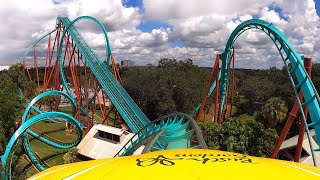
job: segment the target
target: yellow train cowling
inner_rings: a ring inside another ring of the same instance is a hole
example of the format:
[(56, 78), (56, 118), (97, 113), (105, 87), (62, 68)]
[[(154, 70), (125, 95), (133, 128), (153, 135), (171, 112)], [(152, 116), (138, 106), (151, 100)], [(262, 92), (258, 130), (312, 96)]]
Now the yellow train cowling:
[(283, 180), (287, 179), (294, 180), (320, 179), (320, 169), (315, 167), (292, 162), (263, 158), (249, 156), (236, 153), (215, 150), (193, 149), (181, 149), (177, 150), (171, 150), (159, 151), (140, 155), (89, 161), (57, 166), (53, 167), (41, 172), (30, 178), (30, 180), (43, 179), (81, 179), (85, 180), (100, 179), (125, 179), (129, 180), (160, 179), (165, 180), (172, 179), (176, 180), (201, 179), (217, 179), (252, 180), (267, 179), (274, 180), (279, 179)]

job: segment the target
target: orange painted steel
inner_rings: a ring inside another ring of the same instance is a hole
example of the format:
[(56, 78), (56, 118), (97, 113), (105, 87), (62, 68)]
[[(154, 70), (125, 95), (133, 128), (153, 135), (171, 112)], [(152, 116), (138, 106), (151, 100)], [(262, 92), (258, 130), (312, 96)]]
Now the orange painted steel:
[[(300, 125), (298, 141), (297, 145), (296, 150), (294, 161), (297, 162), (301, 161), (300, 160), (302, 149), (303, 140), (306, 126), (303, 119), (301, 117), (300, 119)], [(312, 65), (312, 60), (309, 58), (305, 58), (304, 61), (304, 66), (309, 76), (311, 77)], [(307, 106), (304, 106), (303, 109), (303, 114), (304, 112), (306, 119), (308, 116), (308, 110)]]
[(235, 80), (235, 70), (234, 72), (235, 65), (234, 61), (235, 61), (234, 59), (235, 51), (233, 47), (232, 58), (232, 66), (231, 71), (232, 75), (231, 73), (232, 82), (231, 86), (232, 86), (231, 94), (230, 113), (229, 117), (233, 116), (232, 115), (232, 106), (234, 102), (234, 92), (236, 91)]
[[(280, 148), (286, 137), (299, 110), (299, 104), (297, 100), (296, 100), (292, 109), (288, 116), (287, 120), (283, 129), (271, 154), (271, 158), (275, 158), (279, 152)], [(305, 131), (305, 125), (302, 118), (300, 120), (299, 135), (298, 142), (294, 159), (295, 162), (299, 162), (302, 150), (302, 144)], [(311, 77), (311, 72), (312, 60), (309, 58), (305, 58), (304, 65), (305, 69), (306, 69), (309, 76)], [(300, 101), (303, 101), (303, 95), (301, 89), (299, 92), (299, 97)], [(303, 106), (303, 108), (304, 113), (307, 119), (308, 112), (307, 108)]]
[[(219, 62), (221, 59), (221, 54), (218, 54), (216, 57), (215, 63), (213, 68), (203, 97), (202, 102), (197, 114), (196, 121), (198, 123), (203, 115), (204, 120), (206, 115), (206, 114), (210, 113), (210, 107), (205, 113), (204, 111), (205, 105), (207, 101), (210, 89), (214, 82), (216, 83), (215, 92), (213, 113), (212, 114), (212, 121), (216, 122), (219, 125), (223, 122), (225, 117), (230, 117), (232, 114), (232, 105), (234, 101), (234, 95), (235, 95), (234, 91), (236, 91), (236, 87), (234, 77), (234, 56), (235, 52), (233, 46), (233, 51), (229, 61), (228, 64), (231, 68), (230, 67), (231, 73), (231, 83), (228, 84), (226, 96), (226, 102), (224, 105), (224, 111), (222, 115), (219, 110), (221, 104), (221, 100), (219, 100), (220, 82), (219, 72), (220, 68), (219, 67), (220, 63)], [(229, 103), (231, 105), (230, 110), (230, 114), (226, 113), (228, 112), (228, 107)], [(231, 94), (231, 97), (227, 97), (230, 96)]]
[[(208, 96), (209, 90), (210, 92), (210, 87), (211, 87), (214, 81), (214, 76), (216, 76), (216, 78), (219, 70), (219, 60), (221, 59), (221, 55), (219, 53), (216, 57), (215, 63), (211, 73), (209, 81), (205, 91), (204, 94), (200, 109), (199, 110), (197, 115), (196, 122), (199, 122), (204, 111), (205, 106)], [(217, 80), (216, 82), (218, 82)]]
[(117, 81), (122, 85), (123, 84), (122, 80), (120, 76), (120, 74), (115, 62), (114, 58), (112, 54), (110, 54), (111, 58), (112, 66), (114, 74), (114, 76), (115, 76)]
[[(92, 71), (87, 66), (86, 62), (82, 59), (82, 55), (69, 35), (68, 33), (63, 40), (65, 44), (63, 48), (63, 56), (62, 65), (65, 69), (67, 74), (70, 78), (70, 82), (74, 86), (72, 91), (77, 100), (75, 117), (79, 122), (81, 117), (88, 125), (85, 131), (89, 131), (93, 124), (93, 118), (98, 118), (96, 115), (98, 110), (101, 114), (101, 120), (108, 125), (108, 119), (112, 112), (114, 112), (116, 118), (122, 119), (117, 116), (116, 108), (108, 108), (107, 99), (104, 95), (104, 91), (99, 85), (95, 79), (89, 76), (94, 77)], [(65, 87), (61, 86), (61, 81), (58, 61), (57, 52), (59, 46), (61, 34), (65, 28), (64, 26), (59, 26), (59, 29), (55, 31), (55, 34), (48, 34), (48, 36), (45, 40), (46, 45), (45, 58), (41, 59), (37, 57), (39, 52), (35, 50), (39, 47), (34, 46), (32, 54), (33, 60), (32, 62), (25, 60), (22, 62), (28, 79), (28, 81), (37, 83), (37, 94), (52, 89), (63, 91)], [(117, 81), (121, 84), (123, 84), (114, 56), (110, 53), (110, 68)], [(87, 115), (84, 119), (82, 116), (81, 107)], [(92, 104), (84, 102), (89, 102), (91, 97), (95, 99)], [(54, 106), (54, 110), (58, 110), (59, 106), (58, 104)], [(72, 127), (68, 125), (68, 130), (71, 131)], [(23, 92), (26, 93), (26, 89), (24, 86)], [(100, 93), (103, 94), (101, 99)], [(97, 110), (95, 107), (97, 103)]]
[[(215, 81), (216, 80), (215, 98), (215, 102), (214, 115), (214, 122), (218, 123), (218, 111), (219, 97), (220, 83), (218, 73), (217, 71), (216, 77)], [(220, 58), (218, 62), (217, 61), (218, 70), (219, 68), (219, 62), (221, 58), (221, 54), (220, 57)]]
[(36, 49), (34, 46), (34, 58), (35, 70), (37, 82), (38, 88), (37, 86), (38, 90), (38, 93), (40, 93), (40, 84), (39, 80), (38, 67), (38, 63), (36, 53)]

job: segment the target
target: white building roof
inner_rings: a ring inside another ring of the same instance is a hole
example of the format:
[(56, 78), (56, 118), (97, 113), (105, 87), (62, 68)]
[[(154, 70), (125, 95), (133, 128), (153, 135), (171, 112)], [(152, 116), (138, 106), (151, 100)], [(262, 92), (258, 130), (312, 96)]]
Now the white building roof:
[(109, 126), (108, 126), (101, 124), (97, 124), (99, 125), (95, 125), (95, 127), (96, 129), (101, 131), (106, 132), (120, 136), (124, 133), (124, 130), (122, 129)]
[[(77, 147), (79, 149), (78, 153), (87, 157), (94, 159), (100, 159), (114, 157), (116, 154), (134, 135), (135, 134), (122, 130), (122, 136), (120, 136), (125, 138), (119, 143), (116, 143), (109, 140), (105, 138), (100, 137), (98, 131), (99, 130), (103, 130), (101, 131), (107, 130), (107, 132), (113, 131), (113, 133), (115, 133), (119, 134), (121, 131), (121, 129), (108, 126), (99, 124), (100, 125), (94, 125), (82, 140)], [(141, 154), (143, 147), (140, 147), (135, 153)]]
[[(281, 146), (280, 149), (284, 149), (296, 146), (298, 141), (298, 135), (295, 136), (290, 138), (284, 141)], [(315, 134), (315, 132), (312, 128), (312, 130), (310, 130), (310, 136), (314, 138)], [(303, 141), (308, 140), (307, 138), (308, 138), (306, 131), (304, 134), (304, 138)], [(308, 144), (309, 146), (309, 143)]]
[[(302, 147), (306, 154), (305, 156), (301, 156), (300, 161), (300, 163), (306, 164), (313, 165), (313, 161), (311, 153), (311, 151), (307, 134), (305, 131), (304, 135), (303, 144), (302, 142)], [(298, 135), (295, 136), (290, 138), (284, 141), (281, 146), (280, 149), (279, 153), (282, 151), (286, 151), (286, 153), (291, 153), (286, 150), (288, 150), (293, 148), (294, 149), (296, 148), (298, 141)], [(316, 139), (315, 135), (315, 131), (312, 129), (311, 131), (310, 129), (311, 142), (314, 148), (318, 148), (318, 145), (316, 141), (314, 140)], [(315, 152), (316, 159), (319, 161), (320, 157), (320, 152)], [(295, 155), (296, 154), (290, 154), (291, 157), (292, 155), (292, 161)]]

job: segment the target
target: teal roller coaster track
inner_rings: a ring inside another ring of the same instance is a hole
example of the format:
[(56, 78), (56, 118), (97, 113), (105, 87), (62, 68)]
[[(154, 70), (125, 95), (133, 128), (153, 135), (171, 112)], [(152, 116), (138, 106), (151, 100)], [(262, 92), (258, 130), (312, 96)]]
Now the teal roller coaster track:
[[(105, 27), (95, 18), (88, 16), (82, 16), (71, 21), (66, 17), (57, 17), (57, 28), (42, 37), (30, 46), (27, 50), (22, 59), (23, 60), (34, 46), (47, 36), (62, 26), (63, 26), (63, 33), (59, 40), (57, 56), (61, 81), (66, 93), (54, 90), (44, 92), (35, 97), (28, 105), (22, 117), (22, 124), (16, 131), (9, 141), (4, 154), (1, 158), (2, 166), (2, 177), (5, 179), (11, 178), (11, 164), (14, 147), (21, 138), (26, 152), (30, 159), (37, 169), (41, 171), (47, 168), (35, 155), (30, 147), (27, 135), (28, 134), (49, 145), (59, 148), (69, 148), (78, 144), (82, 137), (83, 127), (75, 117), (78, 99), (73, 97), (64, 73), (63, 62), (63, 53), (64, 39), (67, 35), (78, 49), (87, 65), (90, 69), (97, 80), (101, 88), (106, 94), (131, 130), (135, 134), (115, 156), (122, 156), (131, 155), (140, 145), (145, 145), (143, 153), (167, 149), (188, 148), (207, 148), (200, 131), (196, 123), (192, 117), (186, 114), (178, 113), (168, 115), (151, 122), (132, 99), (110, 71), (108, 66), (112, 54), (110, 44)], [(251, 29), (258, 29), (264, 32), (269, 36), (276, 46), (282, 58), (289, 75), (296, 96), (300, 106), (300, 111), (303, 112), (302, 107), (307, 105), (311, 118), (312, 122), (308, 125), (306, 118), (302, 112), (306, 128), (307, 133), (310, 140), (309, 128), (315, 128), (317, 139), (320, 139), (320, 117), (319, 97), (311, 80), (303, 66), (303, 62), (304, 58), (296, 52), (286, 37), (273, 25), (261, 20), (250, 20), (242, 23), (234, 30), (229, 38), (222, 56), (222, 65), (219, 73), (220, 87), (219, 97), (221, 101), (219, 108), (220, 115), (223, 115), (226, 90), (230, 73), (229, 60), (232, 53), (232, 46), (236, 39), (245, 31)], [(65, 144), (46, 138), (29, 129), (34, 123), (44, 120), (55, 122), (66, 122), (72, 124), (75, 128), (77, 132), (77, 139), (73, 143)], [(106, 48), (106, 59), (102, 62), (82, 37), (74, 25), (81, 20), (88, 20), (94, 22), (100, 29), (104, 35)], [(42, 112), (36, 107), (35, 103), (48, 95), (63, 96), (73, 105), (73, 116), (60, 112)], [(298, 89), (302, 90), (304, 97), (304, 103), (298, 98)], [(29, 119), (30, 109), (34, 109), (39, 114)], [(208, 96), (211, 95), (216, 87), (216, 81), (211, 86)], [(320, 150), (319, 148), (313, 148), (310, 142), (312, 152)], [(91, 103), (94, 100), (90, 99), (87, 103)]]

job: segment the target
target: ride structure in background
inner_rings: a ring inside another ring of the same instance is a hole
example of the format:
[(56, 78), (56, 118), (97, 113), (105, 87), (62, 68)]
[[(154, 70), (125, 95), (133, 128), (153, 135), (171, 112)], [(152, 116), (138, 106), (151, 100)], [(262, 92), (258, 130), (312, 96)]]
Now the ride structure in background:
[[(135, 135), (125, 145), (115, 156), (124, 156), (133, 154), (135, 150), (144, 145), (143, 153), (169, 149), (194, 148), (207, 148), (195, 120), (187, 114), (177, 113), (165, 116), (153, 122), (150, 121), (121, 86), (121, 79), (111, 52), (110, 44), (105, 28), (97, 19), (87, 16), (81, 16), (72, 21), (65, 17), (57, 17), (56, 29), (47, 34), (30, 46), (22, 59), (22, 63), (30, 81), (36, 84), (36, 93), (30, 96), (30, 88), (25, 86), (21, 89), (26, 100), (30, 102), (23, 116), (21, 125), (12, 137), (1, 159), (2, 163), (2, 175), (4, 179), (11, 178), (11, 160), (10, 156), (14, 151), (14, 147), (22, 137), (24, 147), (34, 165), (41, 171), (46, 168), (41, 161), (34, 155), (32, 150), (28, 145), (27, 133), (49, 145), (59, 148), (65, 148), (78, 144), (82, 137), (82, 131), (87, 132), (96, 123), (102, 123), (114, 126), (116, 121), (112, 124), (108, 121), (109, 115), (113, 114), (123, 121)], [(319, 97), (303, 65), (304, 58), (297, 53), (284, 35), (273, 25), (261, 20), (250, 20), (242, 23), (235, 29), (229, 38), (224, 52), (217, 57), (215, 66), (205, 93), (205, 98), (209, 97), (212, 93), (216, 92), (214, 119), (217, 123), (221, 123), (228, 114), (228, 95), (235, 93), (234, 79), (230, 79), (234, 74), (234, 50), (232, 46), (238, 36), (249, 29), (258, 29), (264, 32), (272, 39), (280, 53), (288, 72), (306, 128), (307, 134), (310, 140), (309, 128), (314, 128), (318, 140), (320, 135), (319, 118), (320, 114)], [(33, 124), (40, 121), (50, 121), (56, 123), (66, 122), (73, 125), (68, 127), (76, 129), (78, 136), (77, 140), (67, 145), (56, 142), (33, 132), (29, 129)], [(94, 23), (101, 30), (105, 40), (105, 55), (100, 58), (99, 53), (94, 51), (83, 37), (75, 26), (76, 22), (87, 20)], [(48, 96), (61, 96), (68, 100), (73, 109), (72, 116), (58, 111), (61, 98), (54, 108), (54, 112), (44, 112), (40, 110), (41, 104), (40, 99)], [(48, 36), (46, 57), (42, 63), (38, 61), (35, 45)], [(303, 110), (304, 106), (308, 108), (312, 122), (308, 124)], [(205, 101), (195, 111), (204, 110)], [(51, 44), (51, 35), (56, 32), (55, 40)], [(29, 118), (31, 110), (39, 114)], [(28, 55), (33, 48), (33, 61)], [(310, 142), (312, 153), (316, 150)], [(301, 92), (303, 98), (299, 98), (299, 88)], [(113, 104), (107, 107), (108, 100)], [(111, 109), (115, 108), (116, 112), (111, 113)], [(98, 117), (97, 108), (102, 117)], [(218, 67), (221, 58), (221, 68)], [(34, 65), (28, 65), (31, 61)], [(111, 71), (109, 66), (111, 62)], [(233, 100), (231, 97), (231, 105)]]
[[(215, 92), (215, 103), (214, 120), (220, 124), (228, 114), (227, 112), (228, 104), (228, 99), (230, 96), (229, 89), (230, 81), (231, 79), (231, 89), (234, 90), (234, 50), (233, 45), (237, 38), (244, 32), (250, 29), (258, 29), (268, 35), (276, 46), (284, 63), (286, 69), (296, 97), (296, 101), (285, 126), (280, 136), (275, 148), (272, 153), (272, 158), (275, 158), (279, 150), (279, 149), (287, 134), (294, 118), (299, 110), (301, 114), (299, 138), (295, 159), (296, 162), (299, 162), (301, 151), (304, 131), (306, 131), (308, 138), (314, 165), (317, 166), (317, 161), (314, 154), (315, 151), (320, 151), (320, 147), (313, 147), (318, 146), (311, 143), (310, 129), (315, 129), (316, 139), (320, 139), (320, 98), (310, 78), (311, 72), (311, 60), (304, 57), (297, 53), (286, 37), (271, 23), (260, 20), (252, 19), (242, 23), (234, 30), (229, 38), (224, 51), (221, 56), (217, 55), (216, 61), (201, 105), (198, 105), (195, 110), (197, 114), (197, 122), (199, 122), (205, 107), (206, 99)], [(311, 123), (307, 123), (307, 115), (310, 114)], [(221, 67), (219, 70), (219, 62), (221, 59)], [(306, 60), (306, 69), (303, 65)], [(305, 70), (309, 68), (309, 73)], [(233, 99), (233, 92), (232, 95), (231, 99)], [(214, 76), (217, 78), (214, 80)]]
[[(210, 77), (206, 88), (203, 97), (202, 102), (197, 105), (195, 109), (191, 114), (196, 114), (196, 122), (200, 122), (201, 119), (206, 119), (206, 114), (208, 114), (212, 115), (212, 121), (213, 121), (220, 125), (224, 120), (226, 118), (231, 116), (233, 107), (232, 106), (234, 102), (234, 98), (236, 94), (236, 88), (234, 76), (235, 72), (234, 71), (234, 47), (232, 50), (232, 56), (230, 61), (229, 62), (230, 69), (230, 73), (227, 77), (231, 79), (231, 83), (228, 84), (227, 91), (225, 95), (225, 99), (226, 99), (224, 115), (223, 116), (219, 116), (219, 106), (217, 105), (221, 104), (221, 99), (219, 100), (220, 83), (220, 79), (221, 75), (220, 68), (221, 54), (217, 54), (214, 65), (212, 69)], [(206, 110), (206, 104), (209, 97), (213, 96), (213, 105), (209, 106)], [(209, 112), (212, 111), (214, 112)]]
[[(31, 161), (40, 172), (47, 168), (45, 164), (34, 153), (30, 147), (27, 135), (29, 134), (35, 138), (51, 146), (64, 149), (69, 148), (78, 144), (82, 138), (82, 132), (84, 128), (86, 133), (95, 123), (103, 123), (108, 124), (108, 116), (113, 107), (106, 108), (106, 101), (109, 99), (116, 112), (127, 125), (132, 132), (137, 134), (115, 155), (120, 156), (132, 154), (135, 149), (144, 146), (143, 153), (167, 149), (194, 148), (207, 148), (199, 129), (192, 117), (182, 113), (176, 113), (159, 119), (152, 123), (130, 97), (121, 85), (121, 79), (112, 55), (107, 32), (102, 24), (95, 18), (88, 16), (82, 16), (71, 21), (66, 17), (57, 17), (56, 29), (43, 36), (28, 48), (22, 59), (22, 63), (25, 68), (25, 72), (28, 76), (30, 82), (34, 82), (36, 85), (35, 97), (29, 103), (21, 119), (21, 125), (12, 136), (3, 156), (1, 157), (2, 167), (2, 177), (5, 179), (11, 178), (11, 162), (15, 146), (22, 137), (22, 143)], [(42, 136), (30, 130), (30, 126), (40, 121), (50, 121), (54, 123), (66, 122), (70, 128), (76, 129), (78, 136), (77, 140), (72, 143), (66, 144), (62, 144)], [(81, 20), (87, 20), (92, 22), (97, 25), (104, 35), (106, 52), (104, 61), (101, 61), (97, 53), (92, 50), (74, 25), (74, 24)], [(56, 96), (58, 95), (68, 100), (72, 107), (73, 111), (72, 115), (55, 111), (58, 111), (61, 100), (56, 104), (52, 112), (44, 112), (40, 110), (42, 104), (39, 100), (48, 96)], [(36, 45), (48, 35), (48, 42), (45, 62), (42, 63), (38, 62), (36, 51)], [(28, 102), (30, 98), (30, 91), (35, 90), (29, 87), (24, 87), (20, 90)], [(34, 48), (33, 59), (33, 66), (27, 65), (31, 61), (27, 54)], [(51, 34), (56, 32), (54, 43), (51, 46)], [(104, 117), (100, 118), (95, 113), (97, 105), (100, 113)], [(39, 114), (29, 119), (31, 110)], [(111, 60), (111, 72), (108, 66)]]

